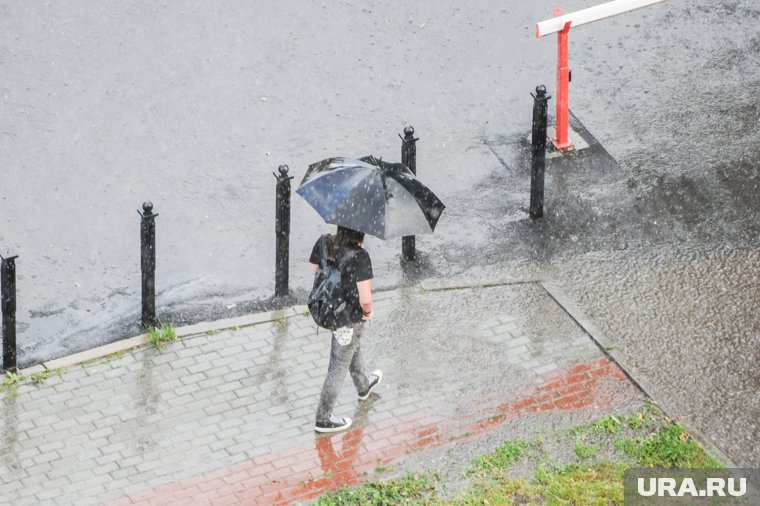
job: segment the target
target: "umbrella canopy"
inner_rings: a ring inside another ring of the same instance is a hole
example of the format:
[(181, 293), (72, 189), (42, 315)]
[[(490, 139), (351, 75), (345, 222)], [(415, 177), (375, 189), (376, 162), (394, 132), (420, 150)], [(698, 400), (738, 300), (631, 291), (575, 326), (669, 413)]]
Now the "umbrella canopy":
[(433, 231), (445, 207), (432, 191), (420, 182), (407, 167), (399, 163), (388, 163), (371, 156), (358, 159), (336, 157), (310, 165), (299, 187), (296, 192), (310, 204), (326, 222), (366, 233), (382, 239), (428, 233)]

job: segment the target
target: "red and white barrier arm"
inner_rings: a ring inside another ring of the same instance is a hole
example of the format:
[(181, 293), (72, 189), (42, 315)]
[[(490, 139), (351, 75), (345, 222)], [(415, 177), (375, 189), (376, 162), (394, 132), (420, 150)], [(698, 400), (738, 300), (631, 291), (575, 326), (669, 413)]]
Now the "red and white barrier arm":
[(610, 17), (665, 1), (666, 0), (614, 0), (609, 2), (592, 7), (539, 22), (536, 25), (536, 37), (540, 38), (547, 35), (560, 32), (565, 26), (568, 21), (574, 29), (578, 26)]

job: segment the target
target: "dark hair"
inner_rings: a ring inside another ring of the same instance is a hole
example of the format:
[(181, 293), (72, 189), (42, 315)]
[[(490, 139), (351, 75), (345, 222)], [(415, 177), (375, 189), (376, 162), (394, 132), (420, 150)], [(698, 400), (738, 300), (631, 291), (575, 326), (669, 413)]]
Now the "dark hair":
[(359, 249), (362, 242), (363, 242), (365, 234), (355, 230), (340, 226), (338, 226), (336, 234), (328, 237), (327, 244), (329, 261), (334, 263), (336, 260), (336, 254), (342, 255), (343, 251), (351, 249)]

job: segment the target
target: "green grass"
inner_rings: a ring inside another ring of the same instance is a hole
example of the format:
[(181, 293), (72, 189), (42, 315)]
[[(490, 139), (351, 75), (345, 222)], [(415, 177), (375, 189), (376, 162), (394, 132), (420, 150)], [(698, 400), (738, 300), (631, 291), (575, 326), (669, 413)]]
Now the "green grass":
[(367, 483), (359, 487), (345, 487), (323, 495), (314, 503), (319, 506), (335, 506), (354, 505), (358, 506), (373, 505), (414, 505), (435, 504), (428, 499), (431, 493), (435, 491), (433, 475), (416, 473), (385, 481)]
[(25, 377), (22, 375), (8, 371), (7, 370), (6, 376), (0, 383), (0, 389), (6, 393), (9, 397), (15, 397), (17, 393), (16, 387), (21, 384), (25, 383)]
[[(563, 457), (546, 454), (547, 444), (540, 440), (530, 441), (520, 440), (506, 441), (492, 452), (473, 459), (465, 473), (468, 478), (467, 485), (452, 497), (440, 497), (436, 485), (438, 474), (412, 474), (386, 481), (369, 482), (356, 487), (346, 487), (322, 496), (316, 504), (323, 506), (350, 505), (360, 506), (407, 504), (434, 506), (507, 505), (568, 505), (591, 506), (623, 503), (623, 477), (625, 469), (634, 467), (722, 468), (722, 464), (710, 455), (678, 424), (663, 415), (655, 405), (650, 403), (644, 411), (626, 416), (609, 415), (589, 424), (578, 426), (569, 431), (559, 431), (553, 435)], [(606, 451), (604, 460), (589, 461), (597, 457), (602, 449)], [(526, 464), (533, 474), (524, 475)]]
[(613, 504), (622, 504), (623, 496), (622, 482), (625, 465), (602, 462), (591, 466), (572, 464), (563, 466), (539, 465), (535, 469), (533, 479), (511, 478), (499, 475), (471, 481), (467, 489), (452, 499), (431, 498), (428, 503), (438, 506), (510, 505), (515, 504), (599, 506)]
[(575, 464), (560, 468), (537, 472), (535, 481), (539, 488), (540, 495), (545, 501), (541, 503), (552, 505), (573, 504), (588, 506), (616, 504), (623, 504), (623, 481), (624, 465), (607, 462), (602, 462), (591, 466), (586, 466)]
[(680, 425), (672, 423), (661, 431), (646, 438), (628, 438), (617, 440), (614, 444), (629, 456), (635, 458), (641, 467), (687, 468), (719, 468), (723, 467), (719, 461), (708, 454), (704, 450), (697, 442), (692, 439)]
[(629, 416), (625, 418), (626, 425), (632, 429), (640, 429), (644, 424), (646, 420), (646, 414), (640, 412)]
[(29, 381), (35, 386), (40, 386), (44, 385), (47, 380), (51, 377), (58, 375), (60, 375), (62, 371), (59, 369), (52, 370), (46, 370), (33, 373), (29, 376)]
[(586, 459), (594, 456), (599, 452), (599, 447), (595, 445), (588, 445), (579, 443), (574, 446), (574, 452), (579, 458)]
[(622, 428), (622, 424), (619, 418), (614, 415), (607, 415), (601, 419), (591, 424), (590, 427), (593, 432), (605, 432), (613, 434), (619, 432)]
[(16, 388), (19, 386), (30, 383), (35, 386), (39, 387), (45, 384), (45, 383), (50, 377), (61, 374), (61, 369), (55, 369), (53, 370), (46, 370), (26, 375), (10, 372), (6, 372), (5, 377), (0, 382), (0, 392), (4, 392), (8, 397), (16, 397), (18, 393)]
[(494, 453), (477, 457), (471, 464), (466, 473), (469, 475), (496, 470), (503, 470), (507, 469), (525, 455), (530, 452), (535, 444), (522, 440), (515, 440), (513, 441), (508, 441), (497, 447)]
[(173, 341), (177, 339), (175, 327), (170, 323), (166, 324), (163, 324), (158, 328), (151, 327), (147, 329), (146, 340), (148, 343), (152, 344), (158, 348), (160, 348), (165, 344)]

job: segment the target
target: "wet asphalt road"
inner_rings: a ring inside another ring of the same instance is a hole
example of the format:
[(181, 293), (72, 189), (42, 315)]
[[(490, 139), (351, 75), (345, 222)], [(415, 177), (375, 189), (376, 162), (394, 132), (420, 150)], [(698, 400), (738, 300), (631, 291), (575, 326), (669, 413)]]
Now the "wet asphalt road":
[[(296, 9), (240, 2), (177, 4), (134, 1), (103, 3), (76, 10), (65, 6), (1, 2), (0, 66), (3, 72), (0, 139), (3, 161), (0, 194), (0, 249), (18, 253), (20, 363), (30, 364), (137, 333), (139, 306), (139, 219), (135, 211), (145, 199), (154, 201), (158, 217), (158, 301), (164, 318), (179, 323), (234, 314), (263, 305), (274, 289), (274, 177), (277, 164), (288, 163), (297, 182), (309, 163), (329, 156), (373, 154), (396, 161), (404, 124), (412, 124), (418, 133), (418, 172), (448, 206), (435, 236), (419, 238), (420, 267), (401, 267), (399, 241), (368, 240), (379, 289), (422, 279), (481, 281), (499, 278), (541, 277), (558, 281), (657, 388), (649, 393), (706, 434), (740, 465), (760, 465), (757, 437), (760, 337), (758, 247), (760, 243), (760, 113), (756, 99), (760, 90), (760, 11), (751, 1), (669, 2), (571, 31), (571, 110), (602, 146), (548, 166), (546, 218), (532, 223), (528, 218), (527, 143), (532, 102), (528, 93), (541, 82), (554, 94), (555, 39), (534, 39), (534, 21), (550, 17), (554, 3), (439, 2), (432, 4), (307, 3)], [(309, 285), (305, 261), (314, 239), (328, 229), (297, 196), (293, 202), (291, 284), (298, 299)], [(573, 0), (561, 6), (567, 12), (591, 5)]]

